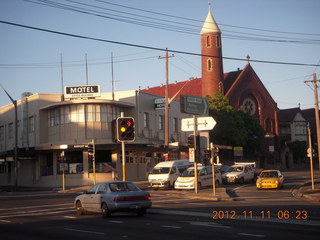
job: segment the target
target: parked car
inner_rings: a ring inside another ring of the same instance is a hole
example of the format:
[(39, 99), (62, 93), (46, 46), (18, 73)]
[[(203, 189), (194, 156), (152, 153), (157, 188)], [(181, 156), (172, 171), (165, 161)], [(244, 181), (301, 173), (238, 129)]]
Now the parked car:
[(251, 164), (243, 164), (243, 165), (238, 163), (239, 164), (233, 165), (231, 166), (232, 170), (224, 174), (223, 175), (223, 182), (226, 183), (237, 183), (242, 184), (245, 182), (254, 182), (254, 173), (255, 171)]
[[(194, 167), (190, 167), (182, 173), (182, 174), (176, 181), (174, 187), (176, 189), (194, 189), (194, 175), (195, 170)], [(199, 166), (198, 168), (197, 166), (198, 174), (198, 184), (199, 188), (208, 186), (212, 186), (213, 184), (212, 166)], [(216, 166), (215, 168), (215, 180), (216, 186), (221, 184), (222, 182), (221, 174), (218, 168)]]
[(258, 177), (256, 184), (257, 189), (261, 189), (272, 188), (278, 189), (283, 188), (284, 184), (284, 178), (282, 174), (279, 170), (263, 170)]
[(155, 189), (162, 188), (169, 188), (173, 187), (176, 180), (181, 174), (183, 171), (193, 165), (194, 164), (187, 159), (186, 160), (182, 160), (166, 161), (158, 163), (152, 170), (148, 176), (148, 180), (151, 187)]
[(148, 192), (142, 190), (133, 183), (126, 181), (112, 181), (110, 182), (104, 182), (96, 184), (83, 194), (76, 197), (74, 202), (74, 206), (76, 209), (78, 215), (86, 214), (84, 213), (89, 212), (94, 212), (101, 213), (103, 217), (109, 217), (113, 212), (126, 211), (134, 211), (139, 216), (143, 216), (148, 208), (152, 207), (152, 203), (150, 195)]

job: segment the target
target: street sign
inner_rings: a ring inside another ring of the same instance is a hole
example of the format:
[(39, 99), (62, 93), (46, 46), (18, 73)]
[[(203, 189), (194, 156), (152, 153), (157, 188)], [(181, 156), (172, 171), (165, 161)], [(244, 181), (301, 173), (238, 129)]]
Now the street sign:
[(180, 110), (182, 113), (186, 113), (196, 115), (208, 115), (208, 108), (209, 110), (207, 99), (202, 97), (187, 95), (181, 95), (180, 98)]
[(155, 106), (155, 110), (160, 110), (165, 109), (165, 98), (159, 98), (154, 100)]
[[(208, 130), (212, 130), (216, 124), (216, 121), (211, 117), (200, 117), (198, 118), (197, 119), (197, 130), (199, 131)], [(192, 118), (185, 118), (181, 120), (181, 130), (184, 131), (194, 131), (194, 119)]]

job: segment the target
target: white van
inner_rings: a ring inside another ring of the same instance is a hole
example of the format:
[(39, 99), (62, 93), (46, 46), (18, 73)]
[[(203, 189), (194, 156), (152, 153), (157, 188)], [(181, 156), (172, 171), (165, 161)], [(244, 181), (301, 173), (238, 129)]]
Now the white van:
[[(190, 167), (182, 173), (182, 174), (176, 181), (174, 187), (176, 189), (194, 189), (194, 167)], [(199, 166), (197, 167), (198, 171), (198, 186), (199, 188), (203, 187), (212, 186), (213, 184), (212, 166)], [(216, 165), (215, 170), (215, 180), (216, 186), (220, 185), (222, 183), (222, 179), (221, 174), (218, 167)]]
[(184, 160), (165, 161), (159, 163), (153, 168), (148, 177), (148, 179), (150, 186), (156, 189), (161, 188), (169, 188), (174, 186), (174, 183), (179, 176), (180, 176), (182, 172), (194, 164), (187, 159)]

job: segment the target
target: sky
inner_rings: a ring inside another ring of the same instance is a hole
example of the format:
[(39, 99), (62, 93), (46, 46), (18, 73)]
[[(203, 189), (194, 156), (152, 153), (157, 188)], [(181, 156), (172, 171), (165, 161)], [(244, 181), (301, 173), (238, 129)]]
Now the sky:
[[(102, 92), (112, 92), (112, 78), (115, 84), (115, 91), (135, 90), (158, 86), (165, 82), (165, 61), (158, 58), (165, 55), (166, 47), (174, 57), (169, 59), (169, 83), (184, 81), (192, 77), (201, 77), (200, 40), (200, 31), (208, 12), (208, 0), (62, 0), (0, 0), (0, 83), (13, 99), (21, 99), (22, 92), (43, 93), (62, 93), (62, 85), (100, 84)], [(236, 71), (238, 68), (243, 69), (247, 63), (246, 56), (250, 54), (250, 63), (280, 109), (299, 107), (305, 109), (314, 107), (313, 85), (305, 82), (313, 79), (314, 72), (320, 80), (320, 0), (211, 0), (211, 11), (222, 32), (222, 45), (224, 72)], [(0, 87), (0, 107), (12, 102)], [(113, 76), (112, 72), (111, 56), (113, 56)]]

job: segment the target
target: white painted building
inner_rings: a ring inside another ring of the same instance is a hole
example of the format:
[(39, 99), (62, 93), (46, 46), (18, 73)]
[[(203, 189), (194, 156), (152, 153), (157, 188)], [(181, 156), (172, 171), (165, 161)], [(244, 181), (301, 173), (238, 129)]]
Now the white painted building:
[[(169, 152), (163, 146), (164, 142), (164, 110), (155, 109), (155, 100), (162, 97), (139, 91), (126, 91), (124, 92), (116, 92), (113, 100), (112, 93), (101, 93), (98, 97), (64, 98), (70, 95), (54, 94), (24, 94), (21, 100), (17, 100), (17, 107), (18, 119), (17, 124), (18, 140), (17, 144), (18, 148), (17, 175), (15, 173), (14, 151), (15, 145), (15, 130), (14, 105), (12, 104), (0, 107), (0, 186), (13, 185), (17, 176), (17, 186), (28, 186), (57, 187), (62, 186), (62, 170), (65, 169), (65, 187), (74, 186), (89, 185), (94, 182), (92, 161), (88, 159), (87, 144), (93, 139), (95, 144), (96, 182), (116, 179), (122, 179), (121, 144), (113, 142), (112, 127), (112, 120), (117, 119), (122, 111), (125, 115), (135, 118), (135, 142), (126, 143), (126, 158), (127, 180), (146, 179), (148, 172), (155, 163), (165, 160), (165, 155)], [(169, 119), (169, 142), (179, 142), (181, 146), (177, 149), (170, 149), (169, 158), (174, 159), (185, 158), (185, 146), (189, 132), (181, 132), (181, 119), (191, 116), (180, 112), (180, 102), (175, 100), (170, 104)], [(64, 150), (65, 161), (62, 162), (61, 154)]]

